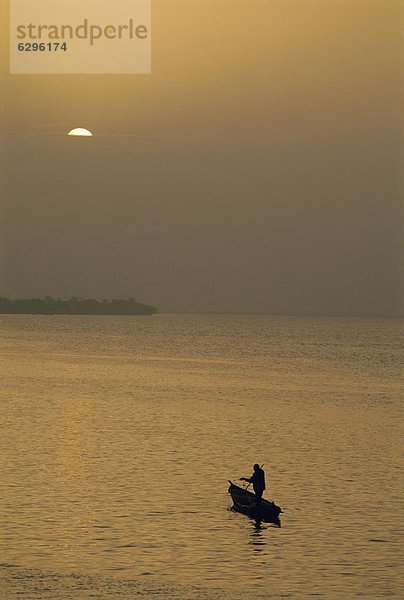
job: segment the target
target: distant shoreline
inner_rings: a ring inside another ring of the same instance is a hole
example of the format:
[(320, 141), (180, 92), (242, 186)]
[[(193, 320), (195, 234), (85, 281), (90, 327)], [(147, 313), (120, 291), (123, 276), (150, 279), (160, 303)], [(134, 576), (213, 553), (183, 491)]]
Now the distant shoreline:
[(87, 299), (73, 297), (68, 300), (56, 299), (52, 297), (20, 299), (11, 300), (0, 295), (0, 314), (39, 315), (96, 315), (125, 316), (152, 315), (157, 313), (157, 309), (153, 306), (148, 305), (137, 302), (134, 298), (106, 300), (99, 301), (91, 298)]

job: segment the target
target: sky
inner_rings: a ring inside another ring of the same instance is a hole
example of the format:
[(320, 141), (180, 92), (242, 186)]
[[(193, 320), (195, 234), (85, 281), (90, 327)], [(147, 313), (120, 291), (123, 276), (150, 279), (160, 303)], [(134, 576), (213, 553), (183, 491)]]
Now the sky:
[[(382, 316), (394, 316), (403, 312), (400, 285), (400, 223), (402, 216), (402, 48), (400, 44), (403, 4), (396, 0), (153, 0), (152, 75), (8, 75), (8, 22), (2, 18), (0, 105), (0, 157), (1, 229), (0, 294), (13, 298), (51, 295), (64, 298), (75, 296), (103, 298), (131, 297), (157, 306), (160, 311)], [(73, 127), (87, 127), (95, 137), (77, 140), (66, 135)], [(7, 1), (0, 0), (3, 16), (7, 16)]]

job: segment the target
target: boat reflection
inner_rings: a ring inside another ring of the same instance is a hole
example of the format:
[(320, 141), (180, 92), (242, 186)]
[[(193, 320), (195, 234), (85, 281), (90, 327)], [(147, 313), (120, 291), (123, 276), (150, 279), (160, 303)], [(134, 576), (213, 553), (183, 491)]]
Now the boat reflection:
[(267, 529), (274, 526), (280, 527), (281, 525), (279, 518), (276, 523), (268, 524), (264, 526), (262, 520), (256, 520), (252, 522), (252, 526), (250, 532), (250, 536), (249, 545), (253, 546), (254, 552), (261, 552), (264, 548), (267, 543), (264, 532)]
[(263, 535), (264, 528), (261, 521), (256, 521), (250, 531), (250, 536), (249, 545), (253, 546), (254, 552), (262, 552), (266, 543), (264, 533)]

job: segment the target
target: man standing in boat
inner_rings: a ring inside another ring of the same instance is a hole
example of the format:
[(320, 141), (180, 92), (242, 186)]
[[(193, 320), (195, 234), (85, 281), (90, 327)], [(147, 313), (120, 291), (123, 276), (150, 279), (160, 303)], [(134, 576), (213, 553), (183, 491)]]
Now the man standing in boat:
[(256, 498), (256, 506), (259, 510), (261, 506), (262, 497), (263, 493), (266, 488), (265, 481), (265, 475), (264, 471), (258, 464), (254, 464), (254, 470), (253, 474), (250, 478), (242, 477), (239, 479), (253, 484), (253, 487)]

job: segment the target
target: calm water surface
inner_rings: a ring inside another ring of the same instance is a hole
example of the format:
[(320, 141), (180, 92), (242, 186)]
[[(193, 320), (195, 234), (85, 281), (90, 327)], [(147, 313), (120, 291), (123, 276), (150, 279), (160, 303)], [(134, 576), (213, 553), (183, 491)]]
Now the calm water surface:
[[(139, 596), (161, 592), (168, 598), (234, 596), (249, 591), (259, 596), (379, 597), (385, 595), (400, 597), (400, 498), (399, 457), (402, 450), (401, 406), (402, 395), (400, 323), (396, 320), (158, 315), (154, 317), (80, 317), (0, 316), (1, 454), (2, 458), (0, 537), (4, 597), (48, 598), (65, 597), (88, 597), (96, 590), (100, 597), (133, 598), (133, 584)], [(249, 474), (253, 462), (265, 463), (269, 496), (285, 509), (281, 528), (266, 525), (260, 530), (247, 517), (231, 512), (226, 480)]]

